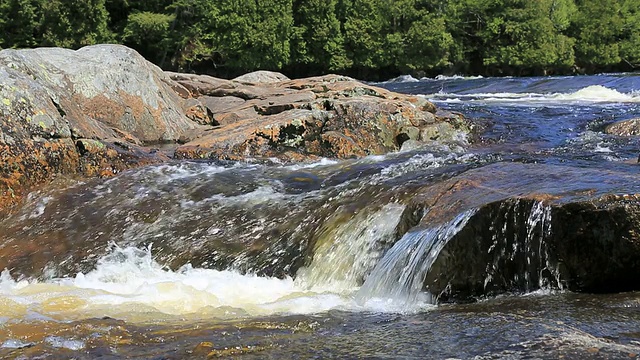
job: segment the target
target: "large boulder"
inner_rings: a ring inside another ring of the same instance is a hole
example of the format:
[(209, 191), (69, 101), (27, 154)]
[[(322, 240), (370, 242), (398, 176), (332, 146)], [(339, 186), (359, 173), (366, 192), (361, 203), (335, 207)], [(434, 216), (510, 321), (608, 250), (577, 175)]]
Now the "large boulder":
[(140, 145), (178, 140), (185, 132), (195, 130), (200, 126), (187, 118), (182, 108), (183, 101), (172, 88), (173, 82), (157, 67), (146, 61), (133, 50), (117, 45), (88, 46), (76, 51), (57, 48), (45, 48), (29, 50), (0, 50), (0, 161), (0, 211), (17, 202), (32, 186), (48, 182), (58, 174), (79, 174), (85, 176), (108, 176), (129, 168), (167, 160), (165, 156)]
[(405, 142), (411, 140), (423, 143), (435, 141), (464, 141), (472, 126), (459, 114), (437, 113), (434, 105), (423, 98), (395, 93), (379, 88), (367, 85), (350, 78), (334, 75), (303, 79), (263, 83), (255, 83), (221, 80), (206, 76), (172, 74), (172, 78), (190, 91), (191, 95), (201, 100), (211, 114), (212, 124), (220, 127), (193, 141), (185, 144), (176, 150), (176, 158), (191, 158), (240, 159), (248, 156), (261, 158), (274, 157), (290, 161), (307, 160), (322, 157), (345, 159), (399, 150)]
[(255, 71), (250, 73), (242, 75), (233, 79), (233, 80), (238, 82), (255, 83), (276, 83), (282, 81), (291, 80), (283, 74), (278, 72), (266, 71)]
[(640, 289), (636, 280), (640, 275), (640, 188), (633, 172), (606, 170), (535, 164), (498, 163), (464, 173), (445, 182), (416, 191), (410, 213), (425, 212), (418, 226), (409, 233), (419, 233), (438, 224), (446, 224), (443, 228), (450, 228), (456, 224), (447, 223), (464, 213), (470, 214), (463, 225), (437, 252), (423, 285), (441, 301), (462, 301), (481, 296), (511, 291), (532, 291), (542, 287), (568, 289), (573, 291), (610, 292)]
[[(132, 135), (142, 142), (149, 143), (178, 140), (186, 130), (194, 129), (198, 126), (184, 116), (181, 105), (182, 100), (171, 87), (173, 83), (163, 71), (147, 61), (134, 50), (118, 45), (97, 45), (82, 48), (76, 51), (58, 48), (43, 48), (27, 50), (4, 50), (0, 52), (0, 66), (10, 80), (4, 85), (3, 110), (10, 116), (30, 116), (29, 122), (41, 127), (39, 121), (43, 122), (48, 132), (61, 137), (72, 135), (76, 138), (120, 138), (114, 128)], [(15, 113), (19, 103), (35, 109), (34, 115)], [(48, 122), (38, 118), (38, 109), (53, 119)], [(53, 113), (51, 106), (58, 111)]]

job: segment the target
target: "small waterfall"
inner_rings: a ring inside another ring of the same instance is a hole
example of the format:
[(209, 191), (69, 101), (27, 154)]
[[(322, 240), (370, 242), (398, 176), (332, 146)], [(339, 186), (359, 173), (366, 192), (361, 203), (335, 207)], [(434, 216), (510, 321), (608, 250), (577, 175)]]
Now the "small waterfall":
[(491, 245), (487, 252), (490, 260), (487, 265), (484, 286), (485, 290), (491, 292), (491, 288), (496, 286), (510, 288), (514, 290), (529, 292), (540, 289), (563, 289), (556, 260), (551, 259), (548, 241), (551, 236), (551, 207), (538, 201), (531, 203), (530, 201), (516, 200), (515, 203), (503, 203), (499, 212), (504, 216), (497, 216), (493, 219), (490, 230), (492, 234)]
[[(314, 256), (310, 266), (300, 269), (297, 274), (296, 282), (303, 287), (316, 290), (345, 291), (351, 291), (361, 283), (364, 275), (371, 270), (380, 257), (383, 249), (381, 245), (392, 242), (395, 235), (395, 231), (405, 207), (404, 205), (393, 203), (384, 206), (375, 212), (363, 210), (345, 222), (337, 226), (326, 227), (320, 235), (314, 250)], [(335, 219), (327, 221), (328, 224), (335, 224)]]
[[(407, 306), (416, 302), (421, 295), (426, 275), (442, 249), (447, 243), (452, 238), (464, 227), (476, 210), (471, 210), (459, 214), (456, 218), (449, 222), (436, 227), (407, 233), (390, 249), (376, 266), (356, 295), (356, 300), (362, 304), (371, 299), (388, 299)], [(434, 299), (430, 298), (428, 301), (432, 303)]]

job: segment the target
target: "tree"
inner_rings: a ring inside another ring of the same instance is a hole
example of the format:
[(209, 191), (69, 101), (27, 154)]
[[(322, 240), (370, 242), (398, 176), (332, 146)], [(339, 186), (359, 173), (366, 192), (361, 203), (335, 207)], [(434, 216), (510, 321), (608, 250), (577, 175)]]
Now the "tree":
[(38, 25), (38, 17), (33, 0), (0, 0), (0, 48), (7, 48), (11, 47), (18, 48), (30, 47), (38, 45), (37, 33)]
[(55, 46), (71, 48), (78, 48), (82, 46), (113, 41), (114, 37), (108, 27), (108, 13), (105, 6), (105, 0), (41, 0), (40, 5), (42, 9), (42, 17), (40, 25), (40, 31), (42, 35), (42, 41), (41, 45), (50, 46)]
[(450, 27), (455, 37), (462, 40), (459, 48), (466, 63), (468, 71), (484, 73), (518, 73), (545, 72), (556, 69), (569, 69), (573, 64), (573, 40), (565, 34), (575, 9), (574, 0), (539, 0), (535, 1), (515, 0), (461, 0), (447, 8), (450, 17), (454, 19)]
[(441, 14), (437, 14), (432, 1), (402, 0), (391, 2), (382, 2), (382, 8), (385, 19), (383, 32), (385, 33), (385, 55), (384, 64), (403, 73), (411, 72), (416, 73), (447, 68), (450, 64), (451, 47), (453, 46), (453, 38), (446, 28), (445, 17)]
[(171, 26), (175, 19), (175, 16), (144, 11), (131, 14), (128, 17), (126, 25), (123, 31), (122, 38), (124, 44), (137, 49), (145, 58), (158, 64), (161, 64), (166, 53), (173, 43), (170, 32)]
[(347, 69), (351, 66), (344, 47), (344, 38), (341, 29), (341, 25), (336, 13), (337, 0), (294, 0), (293, 5), (294, 24), (291, 45), (292, 62), (300, 67), (305, 66), (312, 69), (312, 73), (325, 73), (331, 71), (339, 71)]
[(441, 70), (451, 68), (453, 59), (452, 56), (454, 45), (454, 40), (452, 35), (447, 31), (445, 19), (430, 13), (424, 13), (419, 20), (414, 21), (406, 32), (405, 38), (406, 48), (402, 60), (401, 67), (413, 71)]
[(384, 16), (379, 2), (385, 0), (352, 0), (350, 1), (342, 1), (342, 13), (344, 17), (342, 20), (346, 53), (349, 60), (352, 64), (352, 68), (356, 76), (366, 78), (373, 75), (376, 70), (384, 66), (385, 49)]
[(621, 34), (620, 49), (620, 57), (624, 64), (628, 65), (630, 70), (640, 69), (640, 7), (637, 0), (624, 0), (622, 6), (623, 22)]
[[(576, 61), (579, 66), (590, 72), (600, 69), (610, 69), (622, 62), (621, 50), (624, 40), (630, 40), (633, 44), (633, 34), (628, 31), (625, 37), (625, 30), (631, 30), (634, 26), (628, 22), (631, 9), (624, 4), (635, 3), (633, 7), (637, 9), (637, 1), (613, 0), (577, 0), (578, 12), (575, 17), (571, 31), (576, 40)], [(625, 48), (625, 55), (634, 53)]]
[(203, 0), (178, 0), (173, 2), (168, 8), (175, 15), (174, 32), (174, 43), (175, 47), (171, 62), (180, 69), (189, 68), (194, 65), (198, 66), (204, 63), (209, 68), (216, 68), (222, 61), (221, 57), (214, 39), (215, 38), (216, 24), (220, 11), (217, 4), (211, 1)]
[(493, 39), (492, 43), (496, 45), (488, 48), (484, 60), (485, 65), (500, 67), (510, 67), (514, 69), (545, 73), (550, 70), (563, 68), (568, 69), (574, 64), (573, 41), (563, 33), (569, 26), (571, 17), (575, 11), (575, 5), (572, 0), (539, 0), (537, 1), (513, 1), (511, 6), (499, 12), (489, 20), (487, 26), (488, 34)]

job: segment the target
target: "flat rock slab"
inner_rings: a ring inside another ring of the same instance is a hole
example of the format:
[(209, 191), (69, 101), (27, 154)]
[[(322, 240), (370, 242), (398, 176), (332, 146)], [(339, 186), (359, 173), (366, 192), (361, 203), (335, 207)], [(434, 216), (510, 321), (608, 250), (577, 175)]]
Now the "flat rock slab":
[(287, 161), (308, 161), (322, 157), (344, 159), (385, 153), (399, 150), (403, 143), (410, 140), (418, 144), (436, 141), (464, 141), (471, 130), (472, 125), (459, 114), (445, 113), (437, 114), (435, 106), (423, 98), (395, 93), (359, 82), (351, 78), (333, 75), (293, 80), (286, 80), (276, 76), (273, 81), (265, 82), (229, 81), (203, 76), (170, 73), (171, 78), (189, 90), (193, 96), (203, 103), (211, 114), (210, 124), (218, 127), (205, 135), (178, 148), (175, 153), (177, 158), (215, 159), (278, 158)]
[(164, 72), (131, 49), (118, 45), (97, 45), (74, 50), (55, 48), (20, 50), (7, 49), (0, 52), (0, 213), (13, 206), (35, 186), (48, 183), (58, 175), (72, 175), (81, 177), (108, 176), (129, 168), (165, 161), (166, 157), (148, 146), (174, 144), (169, 154), (180, 159), (235, 159), (273, 157), (289, 161), (309, 161), (319, 157), (348, 158), (395, 151), (406, 141), (416, 142), (464, 138), (471, 125), (462, 118), (437, 116), (434, 105), (422, 98), (397, 94), (336, 75), (294, 80), (278, 73), (259, 71), (231, 80), (218, 79), (210, 76)]

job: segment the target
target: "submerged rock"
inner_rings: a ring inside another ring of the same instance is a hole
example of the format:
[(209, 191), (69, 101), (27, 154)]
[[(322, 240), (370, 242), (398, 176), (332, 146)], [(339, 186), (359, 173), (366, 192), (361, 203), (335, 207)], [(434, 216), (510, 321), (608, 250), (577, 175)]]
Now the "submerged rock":
[(612, 135), (625, 136), (640, 136), (640, 118), (633, 118), (635, 119), (622, 120), (609, 125), (605, 128), (605, 132)]
[[(445, 182), (419, 191), (413, 203), (427, 213), (421, 220), (423, 229), (448, 221), (464, 211), (476, 210), (463, 227), (442, 248), (426, 276), (424, 286), (441, 301), (462, 301), (476, 297), (514, 291), (532, 291), (542, 288), (592, 292), (611, 292), (640, 289), (636, 280), (640, 275), (640, 188), (634, 180), (636, 174), (603, 170), (532, 164), (498, 163), (464, 173)], [(415, 227), (410, 232), (422, 231)], [(518, 179), (514, 179), (512, 174), (518, 174)]]

